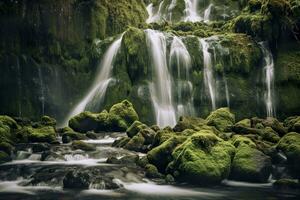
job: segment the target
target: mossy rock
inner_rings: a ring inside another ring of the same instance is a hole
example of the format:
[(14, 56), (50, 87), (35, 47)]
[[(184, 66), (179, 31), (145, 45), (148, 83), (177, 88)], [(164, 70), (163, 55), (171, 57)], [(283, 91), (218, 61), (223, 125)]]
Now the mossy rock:
[(138, 134), (139, 131), (145, 128), (147, 128), (147, 125), (146, 125), (139, 121), (134, 121), (134, 123), (132, 123), (130, 127), (126, 130), (126, 132), (128, 136), (129, 137), (131, 138), (137, 134)]
[(79, 149), (85, 151), (94, 151), (96, 150), (95, 146), (94, 146), (90, 144), (88, 144), (82, 141), (73, 141), (72, 144), (72, 148), (75, 149)]
[(235, 150), (234, 146), (218, 137), (211, 131), (203, 130), (196, 133), (190, 137), (182, 144), (176, 148), (172, 154), (174, 158), (173, 169), (173, 173), (176, 179), (182, 181), (194, 184), (204, 185), (220, 183), (224, 179), (228, 177), (230, 170), (232, 157), (234, 156)]
[(273, 143), (277, 143), (280, 139), (280, 138), (277, 132), (275, 131), (270, 127), (267, 127), (263, 130), (262, 135), (263, 140), (265, 140)]
[(170, 162), (173, 160), (173, 156), (172, 155), (173, 151), (178, 145), (183, 143), (186, 139), (188, 137), (182, 136), (172, 136), (172, 137), (165, 141), (160, 145), (154, 148), (150, 151), (147, 154), (147, 158), (149, 162), (153, 164), (158, 168), (160, 172), (165, 172), (165, 170)]
[(281, 123), (275, 118), (268, 117), (268, 118), (262, 121), (262, 124), (266, 127), (270, 127), (280, 135), (278, 136), (284, 136), (287, 132), (286, 128), (284, 127), (282, 123)]
[(109, 112), (110, 115), (117, 116), (120, 118), (120, 122), (118, 123), (125, 123), (123, 124), (127, 126), (126, 127), (125, 131), (134, 121), (139, 120), (139, 119), (138, 115), (133, 106), (128, 100), (125, 100), (120, 103), (116, 104), (112, 106)]
[(285, 128), (286, 126), (290, 132), (296, 132), (300, 133), (300, 116), (292, 116), (294, 117), (290, 117), (286, 119), (285, 119), (284, 124)]
[(56, 136), (56, 132), (53, 126), (45, 126), (43, 127), (36, 128), (30, 127), (24, 127), (21, 129), (16, 133), (16, 137), (17, 137), (19, 142), (40, 142), (53, 143), (57, 142)]
[(41, 124), (44, 126), (56, 126), (56, 120), (54, 118), (47, 116), (43, 116), (41, 119)]
[(175, 132), (170, 127), (166, 127), (163, 129), (159, 130), (155, 136), (153, 143), (154, 148), (155, 147), (158, 146), (173, 136), (175, 136)]
[(281, 151), (286, 155), (289, 167), (295, 177), (296, 178), (300, 178), (300, 165), (299, 167), (300, 161), (300, 134), (295, 132), (290, 132), (283, 137), (281, 138), (276, 147), (277, 149)]
[(143, 152), (145, 150), (144, 145), (145, 140), (144, 137), (140, 134), (138, 134), (136, 135), (128, 141), (128, 143), (123, 147), (126, 149), (138, 152)]
[(0, 115), (0, 140), (3, 142), (14, 143), (14, 139), (15, 135), (14, 133), (19, 127), (15, 120), (8, 116), (2, 115)]
[(73, 132), (67, 132), (62, 135), (62, 142), (64, 143), (68, 143), (74, 140), (84, 140), (89, 138), (86, 135), (72, 131)]
[(147, 164), (145, 167), (146, 175), (146, 177), (151, 178), (161, 178), (162, 176), (163, 175), (159, 173), (156, 167), (157, 166), (155, 166), (151, 164)]
[(202, 126), (206, 124), (205, 120), (204, 119), (195, 117), (181, 116), (179, 119), (179, 120), (173, 129), (176, 132), (181, 132), (185, 130), (186, 129), (200, 130)]
[(271, 158), (260, 151), (248, 145), (243, 144), (238, 147), (232, 163), (232, 167), (230, 177), (231, 178), (235, 180), (251, 182), (267, 182), (271, 173), (272, 167)]
[(12, 160), (10, 156), (5, 152), (4, 151), (0, 151), (0, 164), (11, 161)]
[(117, 140), (114, 141), (112, 145), (114, 147), (122, 148), (123, 147), (132, 139), (128, 137), (124, 137), (122, 138), (121, 138)]
[(244, 119), (240, 121), (235, 124), (235, 126), (241, 126), (251, 128), (251, 120), (249, 119)]
[(145, 140), (144, 143), (144, 145), (149, 145), (153, 144), (156, 134), (156, 132), (150, 128), (145, 128), (141, 130), (140, 130), (138, 134), (141, 134)]
[(2, 151), (8, 154), (9, 155), (11, 155), (13, 153), (14, 149), (14, 148), (10, 143), (4, 142), (0, 142), (0, 151)]
[(256, 148), (256, 144), (249, 138), (244, 136), (238, 135), (234, 135), (232, 139), (232, 144), (237, 148), (243, 145), (247, 145), (253, 148)]
[(227, 129), (235, 124), (235, 118), (234, 114), (232, 114), (229, 110), (229, 108), (220, 108), (215, 111), (211, 112), (211, 114), (206, 118), (207, 122), (207, 124), (211, 126), (215, 126), (218, 130), (223, 131), (227, 130)]
[(73, 117), (69, 120), (69, 127), (73, 129), (75, 131), (84, 133), (85, 132), (93, 130), (98, 130), (99, 123), (101, 123), (98, 119), (98, 114), (92, 113), (88, 111), (85, 111)]

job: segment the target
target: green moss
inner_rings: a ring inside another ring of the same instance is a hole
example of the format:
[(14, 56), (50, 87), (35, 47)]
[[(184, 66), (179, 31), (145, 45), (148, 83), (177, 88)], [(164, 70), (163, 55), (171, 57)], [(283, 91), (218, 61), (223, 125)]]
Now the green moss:
[(86, 132), (92, 130), (97, 130), (99, 121), (98, 120), (98, 115), (94, 113), (88, 112), (90, 111), (85, 111), (73, 117), (69, 120), (69, 127), (70, 127), (74, 130), (80, 132)]
[(283, 151), (286, 156), (287, 156), (289, 163), (297, 165), (299, 165), (300, 161), (300, 133), (290, 132), (280, 139), (280, 140), (277, 145), (277, 149)]
[(141, 152), (145, 149), (143, 149), (145, 140), (143, 136), (140, 134), (138, 134), (136, 135), (128, 141), (128, 143), (123, 147), (129, 150), (140, 152)]
[(172, 137), (163, 142), (162, 144), (154, 148), (150, 151), (147, 154), (148, 161), (156, 166), (161, 172), (165, 172), (165, 170), (168, 165), (173, 159), (172, 153), (173, 151), (177, 146), (185, 141), (187, 137), (183, 136), (172, 136)]
[(249, 119), (244, 119), (240, 121), (235, 124), (235, 127), (237, 125), (245, 127), (251, 128), (251, 120)]
[(36, 128), (30, 128), (32, 127), (25, 128), (25, 130), (28, 134), (28, 140), (31, 142), (45, 142), (49, 143), (56, 142), (56, 133), (54, 128), (50, 126), (44, 126), (46, 127)]
[(173, 136), (175, 136), (175, 134), (173, 130), (169, 127), (167, 127), (163, 129), (158, 131), (156, 135), (155, 136), (153, 144), (154, 148), (156, 146), (158, 146)]
[(186, 181), (190, 183), (199, 184), (212, 184), (220, 182), (223, 179), (228, 177), (230, 171), (231, 161), (232, 156), (234, 155), (235, 149), (230, 143), (226, 142), (219, 138), (214, 134), (210, 131), (199, 131), (186, 140), (184, 143), (177, 147), (173, 153), (174, 161), (174, 174), (178, 180)]
[(277, 132), (275, 132), (271, 127), (267, 127), (263, 130), (262, 135), (263, 140), (265, 140), (273, 143), (277, 143), (280, 139), (280, 138)]
[(125, 100), (120, 103), (116, 104), (113, 106), (111, 108), (109, 112), (110, 115), (118, 116), (118, 119), (119, 117), (121, 121), (123, 121), (126, 126), (126, 127), (125, 131), (134, 121), (139, 120), (138, 114), (136, 112), (132, 104), (127, 100)]
[(215, 111), (211, 112), (211, 114), (206, 118), (207, 122), (208, 125), (215, 126), (218, 130), (222, 131), (226, 130), (229, 126), (233, 126), (235, 122), (235, 118), (234, 114), (232, 114), (229, 110), (229, 108), (221, 108)]
[(0, 151), (2, 151), (8, 154), (9, 155), (11, 155), (14, 149), (14, 147), (10, 144), (6, 142), (0, 142)]
[(200, 118), (194, 117), (193, 117), (184, 116), (180, 117), (177, 123), (173, 129), (173, 130), (177, 132), (181, 132), (185, 130), (186, 129), (200, 130), (205, 124), (205, 120)]
[(56, 120), (55, 119), (48, 116), (43, 116), (41, 119), (41, 124), (45, 126), (55, 126), (56, 124)]
[(156, 167), (155, 166), (151, 164), (147, 164), (145, 167), (146, 172), (146, 176), (149, 178), (161, 178), (162, 176), (158, 171)]
[(234, 157), (232, 165), (231, 178), (238, 180), (254, 182), (267, 182), (269, 177), (271, 173), (271, 159), (260, 151), (248, 145), (240, 145), (237, 149), (235, 157)]
[(72, 148), (75, 149), (79, 149), (85, 151), (92, 151), (96, 150), (95, 146), (94, 146), (90, 144), (88, 144), (82, 141), (73, 141), (72, 144)]
[(233, 136), (232, 140), (232, 144), (237, 148), (243, 145), (246, 145), (253, 148), (256, 148), (256, 144), (249, 138), (244, 136), (236, 135), (234, 136)]

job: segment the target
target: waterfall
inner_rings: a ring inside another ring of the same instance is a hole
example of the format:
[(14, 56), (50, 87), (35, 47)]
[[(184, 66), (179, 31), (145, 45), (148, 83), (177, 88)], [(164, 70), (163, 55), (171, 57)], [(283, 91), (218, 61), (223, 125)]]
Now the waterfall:
[(163, 8), (164, 0), (160, 2), (158, 10), (154, 15), (154, 8), (152, 3), (147, 6), (147, 8), (146, 8), (149, 15), (148, 20), (147, 18), (146, 23), (151, 23), (160, 21), (163, 17), (164, 16), (163, 12)]
[(205, 8), (204, 14), (204, 18), (203, 19), (205, 23), (209, 22), (210, 18), (211, 10), (213, 6), (213, 4), (210, 4), (207, 8), (206, 10)]
[(177, 114), (178, 116), (187, 115), (193, 115), (194, 113), (193, 98), (193, 87), (192, 82), (191, 82), (189, 77), (191, 65), (191, 58), (189, 53), (186, 47), (180, 38), (176, 36), (174, 36), (171, 46), (170, 53), (169, 61), (169, 65), (172, 66), (174, 65), (176, 67), (177, 75), (176, 87), (177, 91)]
[(111, 74), (111, 72), (113, 68), (113, 64), (116, 56), (120, 48), (122, 40), (124, 33), (117, 40), (113, 42), (105, 53), (99, 66), (95, 80), (92, 86), (84, 97), (74, 108), (69, 114), (66, 119), (64, 124), (67, 124), (68, 120), (72, 117), (82, 112), (87, 109), (95, 109), (95, 107), (101, 103), (105, 95), (107, 88), (109, 84), (112, 79)]
[(208, 39), (200, 39), (200, 44), (201, 42), (203, 52), (204, 76), (204, 82), (206, 89), (207, 90), (208, 90), (212, 105), (212, 109), (215, 110), (216, 108), (216, 91), (215, 82), (213, 74), (212, 56), (210, 52), (209, 51), (210, 45), (206, 40)]
[(168, 13), (168, 20), (171, 21), (172, 21), (172, 12), (176, 5), (177, 1), (178, 0), (172, 0), (170, 4), (167, 9)]
[(273, 103), (274, 93), (274, 62), (272, 54), (267, 45), (265, 42), (261, 42), (260, 45), (263, 53), (264, 59), (264, 63), (263, 72), (264, 76), (263, 78), (265, 82), (266, 88), (265, 94), (264, 95), (264, 99), (266, 106), (267, 117), (272, 117), (276, 115), (275, 110)]
[(153, 80), (150, 84), (150, 90), (151, 98), (155, 111), (157, 124), (161, 127), (170, 126), (174, 126), (176, 123), (176, 119), (175, 110), (173, 106), (172, 97), (172, 91), (171, 76), (169, 73), (166, 57), (166, 39), (163, 33), (148, 29), (145, 31), (146, 37), (147, 45), (150, 51), (150, 54), (154, 71), (153, 76)]
[(18, 116), (21, 117), (22, 113), (22, 101), (21, 103), (22, 95), (22, 89), (21, 74), (19, 59), (18, 57), (17, 59), (17, 77), (18, 91), (18, 95), (19, 99), (18, 104)]
[(185, 0), (185, 16), (186, 14), (184, 21), (189, 21), (194, 22), (201, 21), (204, 19), (199, 15), (198, 10), (198, 0)]
[(42, 111), (42, 115), (46, 114), (45, 113), (45, 92), (43, 77), (42, 72), (40, 67), (38, 67), (38, 72), (40, 87), (40, 95), (39, 100), (41, 101)]

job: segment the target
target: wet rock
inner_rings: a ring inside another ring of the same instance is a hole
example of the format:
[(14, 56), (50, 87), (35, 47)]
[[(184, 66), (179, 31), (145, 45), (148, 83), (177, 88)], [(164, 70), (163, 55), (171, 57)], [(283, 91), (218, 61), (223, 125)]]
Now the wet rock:
[(300, 116), (292, 116), (294, 117), (290, 117), (284, 120), (284, 126), (288, 128), (288, 131), (292, 132), (296, 132), (300, 133)]
[(117, 140), (114, 141), (112, 145), (113, 147), (117, 147), (120, 148), (125, 146), (130, 140), (130, 138), (128, 137), (125, 137), (121, 138)]
[(175, 179), (174, 178), (171, 174), (167, 174), (165, 178), (166, 183), (169, 184), (174, 184), (175, 183)]
[(84, 140), (88, 138), (83, 134), (74, 132), (65, 132), (67, 133), (63, 133), (62, 138), (62, 142), (64, 143), (68, 143), (74, 140)]
[(204, 119), (195, 117), (181, 116), (179, 119), (179, 120), (173, 129), (176, 132), (181, 132), (185, 130), (186, 129), (200, 130), (202, 126), (206, 124), (206, 121)]
[(38, 128), (28, 127), (24, 127), (17, 132), (17, 137), (19, 140), (19, 142), (25, 142), (23, 143), (32, 142), (40, 142), (53, 143), (57, 142), (55, 129), (51, 126), (46, 126)]
[(230, 129), (230, 127), (234, 125), (235, 121), (235, 116), (229, 110), (229, 108), (220, 108), (215, 111), (211, 112), (211, 114), (206, 118), (207, 122), (207, 125), (214, 126), (218, 129), (218, 130), (223, 131)]
[(267, 182), (269, 177), (271, 173), (272, 167), (271, 158), (255, 148), (252, 145), (242, 144), (237, 148), (237, 150), (233, 160), (230, 178), (234, 179), (235, 180), (251, 182)]
[(215, 184), (228, 177), (230, 170), (232, 157), (234, 156), (235, 150), (234, 146), (218, 137), (211, 131), (207, 130), (202, 130), (197, 132), (191, 136), (183, 143), (174, 150), (172, 154), (174, 160), (172, 163), (172, 167), (169, 167), (173, 172), (174, 177), (178, 180), (194, 184), (204, 185)]
[(55, 119), (48, 116), (43, 116), (41, 119), (41, 124), (44, 126), (56, 126), (56, 120)]
[(90, 144), (88, 144), (82, 141), (73, 141), (72, 144), (72, 148), (75, 149), (79, 149), (85, 151), (94, 151), (96, 150), (95, 146), (94, 146)]
[(91, 132), (87, 132), (86, 134), (86, 138), (87, 137), (91, 139), (97, 139), (98, 137), (96, 133), (89, 131)]
[(0, 151), (2, 151), (8, 154), (9, 155), (11, 155), (13, 152), (15, 148), (9, 143), (5, 142), (0, 142)]
[(149, 145), (153, 143), (156, 133), (156, 132), (149, 128), (145, 128), (141, 130), (140, 130), (138, 134), (141, 134), (145, 140), (144, 143), (144, 145)]
[(90, 184), (90, 175), (87, 173), (75, 171), (69, 171), (65, 176), (63, 180), (63, 186), (64, 188), (77, 189), (88, 189)]
[(137, 135), (130, 139), (126, 145), (123, 147), (129, 150), (135, 151), (138, 152), (143, 152), (144, 148), (145, 150), (144, 145), (145, 140), (144, 138), (141, 134), (137, 134)]
[(292, 172), (294, 177), (296, 178), (300, 178), (300, 134), (295, 132), (292, 132), (285, 135), (285, 136), (281, 138), (277, 145), (277, 150), (282, 151), (287, 158), (288, 165)]
[(163, 176), (163, 175), (159, 173), (156, 167), (157, 166), (155, 166), (151, 164), (147, 164), (145, 167), (146, 173), (146, 177), (151, 178), (162, 178)]
[(132, 123), (131, 125), (126, 131), (126, 132), (128, 136), (128, 137), (132, 138), (133, 137), (137, 134), (138, 134), (138, 132), (145, 128), (147, 128), (147, 125), (144, 124), (139, 121), (134, 121), (133, 125)]
[(48, 143), (35, 143), (37, 144), (33, 144), (32, 148), (32, 152), (34, 153), (46, 151), (49, 151), (51, 147)]
[(288, 129), (284, 128), (283, 124), (278, 121), (277, 119), (269, 117), (270, 118), (265, 119), (262, 123), (265, 127), (270, 127), (275, 131), (282, 137), (283, 136), (287, 133), (287, 130)]

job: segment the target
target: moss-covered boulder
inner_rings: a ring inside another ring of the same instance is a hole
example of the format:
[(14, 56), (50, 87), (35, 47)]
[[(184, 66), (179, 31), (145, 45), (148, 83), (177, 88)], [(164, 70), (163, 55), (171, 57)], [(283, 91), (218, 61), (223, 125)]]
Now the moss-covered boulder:
[(0, 151), (2, 151), (8, 154), (9, 155), (11, 155), (14, 149), (14, 148), (10, 143), (4, 142), (0, 142)]
[(230, 171), (231, 165), (231, 160), (234, 155), (235, 151), (234, 146), (218, 137), (211, 131), (206, 130), (202, 130), (194, 134), (190, 137), (182, 144), (175, 149), (173, 153), (174, 160), (172, 168), (174, 172), (173, 173), (176, 179), (178, 180), (200, 185), (205, 184), (215, 184), (228, 177)]
[(148, 127), (146, 126), (148, 125), (146, 125), (139, 121), (134, 121), (134, 123), (132, 123), (130, 127), (126, 130), (127, 135), (132, 138), (134, 136), (141, 130)]
[(56, 120), (54, 118), (47, 116), (43, 116), (41, 119), (41, 124), (45, 126), (56, 126)]
[(229, 110), (229, 108), (220, 108), (215, 111), (211, 112), (211, 114), (205, 119), (207, 120), (207, 124), (211, 126), (215, 126), (218, 130), (223, 131), (228, 130), (228, 128), (229, 128), (235, 124), (235, 118), (234, 114), (232, 114)]
[(281, 151), (286, 155), (289, 167), (292, 171), (293, 175), (297, 177), (295, 178), (300, 178), (300, 134), (295, 132), (291, 132), (282, 137), (275, 148), (278, 148), (276, 149)]
[(272, 129), (271, 127), (266, 127), (262, 132), (262, 139), (273, 143), (277, 143), (280, 139), (280, 137), (277, 132)]
[(72, 148), (75, 149), (79, 149), (85, 151), (92, 151), (96, 150), (95, 146), (92, 145), (84, 142), (82, 141), (73, 141), (72, 144)]
[(280, 179), (278, 180), (277, 180), (273, 183), (273, 187), (276, 189), (280, 189), (284, 190), (289, 189), (300, 189), (300, 184), (298, 180), (292, 179)]
[[(109, 111), (110, 117), (110, 118), (117, 119), (119, 119), (115, 122), (115, 121), (111, 123), (117, 123), (116, 125), (117, 125), (121, 128), (123, 128), (123, 124), (125, 129), (124, 131), (133, 123), (135, 122), (133, 121), (139, 120), (139, 119), (138, 115), (133, 106), (132, 103), (127, 100), (125, 100), (120, 103), (113, 105)], [(113, 126), (115, 124), (111, 125)]]
[(112, 106), (108, 113), (105, 109), (100, 113), (94, 113), (87, 111), (81, 113), (71, 118), (69, 122), (69, 126), (75, 131), (85, 133), (83, 132), (94, 131), (98, 132), (105, 131), (126, 131), (131, 124), (135, 121), (139, 119), (138, 115), (133, 107), (132, 103), (126, 100), (125, 100), (120, 103), (118, 103)]
[(186, 139), (188, 137), (182, 136), (172, 136), (172, 137), (165, 141), (160, 145), (154, 148), (150, 151), (147, 154), (148, 161), (153, 164), (158, 168), (160, 172), (165, 172), (165, 170), (170, 162), (173, 160), (173, 156), (172, 155), (173, 151), (178, 145), (183, 143)]
[(290, 117), (286, 119), (285, 119), (284, 124), (285, 128), (286, 126), (290, 132), (294, 132), (292, 131), (300, 133), (300, 116), (292, 116), (294, 117)]
[(70, 127), (74, 130), (80, 132), (86, 132), (92, 130), (98, 130), (98, 127), (101, 122), (98, 118), (98, 116), (99, 114), (89, 112), (88, 110), (77, 115), (70, 119), (69, 124)]
[(232, 163), (232, 167), (230, 177), (231, 178), (235, 180), (245, 181), (250, 182), (267, 182), (269, 177), (271, 173), (272, 167), (271, 158), (255, 148), (252, 147), (252, 145), (242, 144), (237, 149)]
[(256, 148), (256, 144), (249, 138), (244, 136), (238, 135), (234, 135), (232, 139), (232, 144), (237, 148), (243, 145), (247, 145), (253, 148)]
[(179, 119), (179, 120), (173, 129), (176, 132), (181, 132), (185, 130), (186, 129), (200, 130), (202, 126), (206, 124), (204, 119), (195, 117), (181, 116)]
[(166, 128), (159, 130), (155, 136), (153, 143), (153, 147), (158, 146), (176, 134), (175, 133), (172, 129), (173, 128), (168, 127), (164, 127)]
[(138, 134), (136, 135), (128, 141), (126, 145), (123, 147), (129, 150), (140, 152), (146, 151), (145, 150), (145, 145), (144, 147), (145, 138), (140, 134)]
[(251, 128), (251, 120), (249, 119), (244, 119), (240, 121), (235, 124), (235, 126), (241, 126)]
[(16, 133), (16, 137), (18, 138), (18, 142), (38, 142), (55, 143), (57, 142), (56, 135), (57, 137), (54, 127), (50, 126), (45, 126), (37, 128), (29, 127), (24, 127), (17, 132)]
[(146, 177), (151, 178), (161, 178), (162, 176), (162, 174), (160, 174), (155, 166), (151, 164), (147, 164), (145, 167), (146, 174), (145, 172)]
[(282, 137), (283, 136), (287, 133), (287, 129), (283, 126), (283, 123), (281, 123), (275, 118), (268, 117), (268, 118), (262, 121), (262, 124), (266, 127), (270, 127), (275, 131)]
[(64, 143), (68, 143), (74, 140), (84, 140), (89, 138), (86, 135), (72, 131), (73, 132), (66, 132), (62, 134), (62, 142)]
[(15, 120), (8, 116), (1, 116), (0, 114), (0, 140), (3, 142), (13, 143), (14, 137), (14, 132), (18, 129), (18, 125)]

